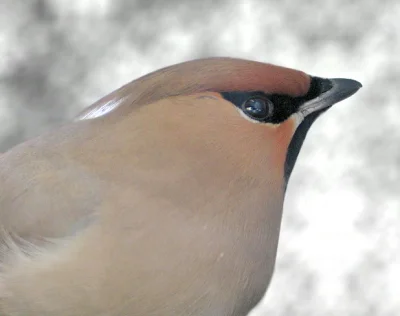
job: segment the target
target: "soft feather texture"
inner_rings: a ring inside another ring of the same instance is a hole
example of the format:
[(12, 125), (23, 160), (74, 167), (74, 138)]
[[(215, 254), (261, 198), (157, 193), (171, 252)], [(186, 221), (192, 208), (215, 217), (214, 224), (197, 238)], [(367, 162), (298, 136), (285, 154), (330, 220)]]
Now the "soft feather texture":
[(125, 86), (96, 103), (93, 107), (117, 98), (123, 99), (120, 105), (108, 114), (92, 120), (79, 120), (16, 147), (0, 156), (0, 220), (3, 231), (0, 279), (0, 312), (6, 316), (129, 315), (187, 315), (196, 316), (245, 315), (262, 297), (269, 283), (274, 268), (284, 196), (283, 168), (287, 147), (297, 125), (293, 118), (275, 127), (248, 122), (240, 115), (236, 108), (217, 93), (222, 89), (250, 89), (299, 95), (307, 93), (309, 78), (304, 73), (265, 64), (238, 60), (216, 58), (181, 64), (144, 77)]
[(209, 91), (263, 91), (267, 93), (273, 93), (289, 95), (294, 97), (305, 95), (310, 87), (310, 77), (303, 72), (279, 66), (246, 60), (245, 59), (222, 58), (213, 58), (201, 59), (183, 63), (164, 68), (149, 74), (131, 82), (104, 97), (80, 113), (77, 118), (86, 118), (89, 113), (105, 104), (117, 103), (120, 108), (116, 111), (114, 115), (123, 115), (141, 105), (153, 102), (169, 96), (184, 95)]

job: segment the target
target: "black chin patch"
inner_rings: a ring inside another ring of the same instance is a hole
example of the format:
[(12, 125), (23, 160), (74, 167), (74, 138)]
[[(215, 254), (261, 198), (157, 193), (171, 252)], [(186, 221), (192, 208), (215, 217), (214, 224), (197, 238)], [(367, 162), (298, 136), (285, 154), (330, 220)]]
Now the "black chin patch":
[[(220, 94), (227, 100), (240, 109), (244, 102), (250, 98), (255, 98), (259, 97), (266, 98), (274, 104), (274, 111), (272, 116), (260, 121), (260, 123), (266, 123), (279, 124), (287, 120), (290, 116), (298, 111), (300, 106), (310, 100), (314, 99), (323, 93), (329, 90), (333, 87), (332, 83), (329, 79), (325, 79), (317, 77), (311, 77), (310, 87), (306, 95), (299, 97), (292, 97), (287, 95), (275, 94), (270, 94), (259, 91), (225, 91)], [(308, 131), (316, 118), (329, 108), (329, 107), (319, 111), (309, 114), (300, 124), (297, 128), (288, 148), (284, 169), (284, 175), (286, 186)]]
[(311, 126), (318, 117), (329, 108), (329, 107), (319, 111), (315, 112), (308, 115), (300, 124), (297, 128), (288, 147), (288, 149), (285, 162), (284, 171), (285, 182), (287, 183), (292, 172), (298, 156), (304, 141), (309, 130)]
[[(309, 130), (311, 126), (318, 117), (323, 113), (331, 107), (327, 107), (323, 109), (307, 115), (297, 128), (295, 132), (289, 145), (286, 157), (284, 171), (285, 182), (287, 186), (287, 184), (291, 174), (304, 141)], [(313, 99), (332, 88), (332, 82), (329, 80), (316, 77), (312, 77), (311, 84), (308, 92), (303, 98), (303, 103)]]

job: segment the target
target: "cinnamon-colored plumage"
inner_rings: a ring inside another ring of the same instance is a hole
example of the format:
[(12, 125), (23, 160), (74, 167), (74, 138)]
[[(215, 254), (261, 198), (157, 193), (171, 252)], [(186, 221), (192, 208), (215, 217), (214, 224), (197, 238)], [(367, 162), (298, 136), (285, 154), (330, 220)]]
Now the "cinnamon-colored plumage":
[(308, 127), (317, 116), (331, 105), (351, 95), (360, 88), (360, 83), (345, 79), (328, 80), (309, 76), (299, 71), (251, 61), (227, 58), (210, 58), (174, 65), (135, 80), (103, 98), (82, 112), (75, 121), (17, 146), (0, 156), (0, 222), (2, 226), (0, 284), (0, 314), (8, 316), (24, 315), (35, 316), (149, 315), (230, 316), (246, 315), (263, 296), (273, 273), (286, 185)]

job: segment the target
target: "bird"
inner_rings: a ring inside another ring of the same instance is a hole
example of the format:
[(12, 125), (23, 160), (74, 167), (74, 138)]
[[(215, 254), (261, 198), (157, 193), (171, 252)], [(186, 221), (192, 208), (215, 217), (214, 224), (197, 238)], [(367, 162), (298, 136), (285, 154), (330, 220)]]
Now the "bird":
[(316, 77), (299, 70), (259, 61), (227, 57), (210, 57), (186, 61), (157, 70), (127, 83), (86, 108), (75, 117), (52, 130), (18, 144), (0, 155), (0, 314), (7, 316), (142, 316), (146, 315), (227, 316), (246, 316), (260, 301), (268, 289), (274, 271), (284, 202), (290, 177), (308, 131), (315, 120), (333, 105), (355, 94), (363, 85), (354, 79)]

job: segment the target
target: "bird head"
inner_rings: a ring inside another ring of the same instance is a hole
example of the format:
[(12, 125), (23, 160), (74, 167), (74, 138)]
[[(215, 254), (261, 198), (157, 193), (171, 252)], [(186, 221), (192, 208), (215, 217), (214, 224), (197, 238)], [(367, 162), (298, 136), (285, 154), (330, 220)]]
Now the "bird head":
[[(2, 227), (31, 242), (30, 236), (63, 237), (73, 234), (74, 238), (56, 244), (58, 249), (37, 252), (35, 247), (35, 255), (26, 260), (18, 248), (15, 271), (7, 265), (2, 271), (0, 293), (0, 310), (14, 311), (20, 315), (36, 311), (36, 315), (66, 314), (73, 310), (92, 316), (116, 310), (119, 314), (161, 315), (244, 315), (260, 301), (270, 281), (274, 267), (286, 186), (302, 144), (313, 121), (331, 106), (356, 92), (361, 86), (358, 82), (347, 79), (323, 79), (295, 70), (257, 62), (228, 58), (210, 58), (187, 62), (162, 69), (131, 82), (101, 99), (83, 111), (75, 122), (20, 145), (0, 156), (1, 216)], [(50, 301), (46, 299), (54, 288), (60, 289)]]
[[(103, 98), (85, 110), (78, 116), (78, 120), (95, 119), (102, 121), (120, 120), (124, 118), (119, 135), (135, 132), (142, 140), (134, 139), (136, 144), (142, 143), (141, 152), (146, 152), (146, 148), (152, 148), (153, 157), (147, 157), (147, 161), (163, 158), (178, 161), (177, 155), (188, 157), (180, 162), (189, 165), (195, 161), (203, 175), (207, 170), (218, 176), (223, 170), (243, 177), (248, 176), (253, 179), (267, 179), (285, 188), (308, 130), (316, 118), (334, 104), (354, 94), (362, 86), (359, 82), (348, 79), (325, 79), (309, 75), (301, 71), (258, 62), (231, 58), (207, 58), (182, 63), (159, 70), (131, 82)], [(154, 158), (154, 147), (159, 149)]]

